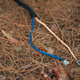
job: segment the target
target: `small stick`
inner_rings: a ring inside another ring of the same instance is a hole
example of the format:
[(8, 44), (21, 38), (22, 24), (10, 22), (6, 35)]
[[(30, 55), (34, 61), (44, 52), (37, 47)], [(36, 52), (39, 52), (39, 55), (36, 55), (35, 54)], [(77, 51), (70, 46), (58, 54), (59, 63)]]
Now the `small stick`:
[(36, 17), (35, 18), (38, 22), (44, 26), (45, 26), (46, 29), (53, 35), (55, 35), (53, 36), (57, 38), (56, 39), (60, 41), (65, 47), (67, 47), (70, 52), (77, 62), (77, 59), (75, 55), (73, 53), (69, 46), (64, 42), (52, 31), (51, 30), (46, 24), (41, 21)]

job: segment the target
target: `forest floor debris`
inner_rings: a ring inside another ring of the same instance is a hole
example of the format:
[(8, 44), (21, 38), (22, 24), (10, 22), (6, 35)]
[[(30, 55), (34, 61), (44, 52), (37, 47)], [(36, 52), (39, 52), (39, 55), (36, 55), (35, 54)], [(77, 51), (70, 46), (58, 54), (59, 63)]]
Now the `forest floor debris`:
[[(18, 5), (12, 0), (0, 0), (0, 79), (5, 80), (46, 80), (44, 76), (41, 75), (41, 71), (46, 74), (48, 72), (49, 72), (50, 68), (53, 68), (53, 72), (55, 69), (54, 62), (56, 62), (56, 60), (55, 59), (48, 56), (46, 56), (38, 52), (31, 47), (30, 42), (31, 23), (31, 19), (29, 14), (28, 11), (27, 11)], [(23, 2), (24, 2), (34, 9), (41, 21), (45, 22), (54, 33), (58, 35), (71, 49), (77, 58), (80, 60), (80, 1), (78, 0), (23, 0)], [(75, 61), (68, 50), (67, 50), (65, 46), (64, 46), (52, 35), (41, 25), (35, 20), (33, 35), (33, 44), (38, 48), (45, 52), (49, 52), (52, 54), (54, 54), (63, 58), (67, 60), (69, 60), (70, 64), (66, 66), (68, 67), (67, 68), (73, 72), (73, 80), (80, 80), (80, 67)], [(52, 78), (58, 79), (58, 76), (54, 73), (55, 76)], [(58, 67), (58, 68), (57, 70), (61, 69), (60, 68), (65, 69), (65, 67)], [(62, 66), (62, 64), (57, 64), (58, 66)], [(65, 70), (64, 72), (67, 74), (67, 73)], [(50, 75), (49, 77), (51, 78), (52, 79)], [(51, 75), (53, 75), (52, 73)], [(55, 64), (56, 66), (56, 63)]]

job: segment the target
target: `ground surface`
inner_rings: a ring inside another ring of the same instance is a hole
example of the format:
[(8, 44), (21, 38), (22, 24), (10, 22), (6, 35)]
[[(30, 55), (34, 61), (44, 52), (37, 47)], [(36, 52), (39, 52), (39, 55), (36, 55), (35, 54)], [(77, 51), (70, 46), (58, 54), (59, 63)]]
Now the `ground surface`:
[[(42, 76), (41, 75), (40, 71), (44, 71), (47, 73), (51, 67), (52, 68), (54, 65), (55, 59), (48, 56), (43, 55), (32, 48), (29, 41), (30, 37), (31, 25), (31, 18), (28, 12), (24, 9), (18, 5), (12, 0), (0, 0), (0, 78), (1, 78), (0, 80), (44, 80), (46, 79)], [(34, 9), (34, 10), (37, 14), (39, 19), (46, 23), (52, 31), (56, 33), (66, 44), (70, 46), (71, 49), (74, 53), (77, 58), (80, 59), (80, 1), (78, 0), (21, 0), (24, 2)], [(74, 75), (74, 80), (80, 80), (80, 66), (77, 65), (74, 59), (71, 55), (67, 48), (64, 46), (52, 35), (40, 24), (35, 20), (33, 36), (33, 44), (38, 48), (46, 52), (49, 50), (49, 47), (53, 47), (54, 49), (54, 54), (63, 58), (65, 58), (70, 61), (70, 64), (66, 67), (69, 67), (67, 68), (74, 71), (73, 77)], [(10, 34), (10, 37), (13, 37), (14, 41), (12, 41), (9, 37)], [(3, 34), (1, 30), (5, 30), (5, 34)], [(7, 33), (8, 35), (6, 35)], [(16, 40), (18, 41), (15, 41)]]

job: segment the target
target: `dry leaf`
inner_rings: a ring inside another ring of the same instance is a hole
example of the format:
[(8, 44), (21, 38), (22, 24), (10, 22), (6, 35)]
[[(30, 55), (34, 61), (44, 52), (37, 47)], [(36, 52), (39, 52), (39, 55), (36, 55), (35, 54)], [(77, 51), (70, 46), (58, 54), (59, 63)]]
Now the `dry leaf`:
[(55, 65), (51, 68), (50, 68), (49, 72), (45, 73), (43, 70), (41, 73), (46, 80), (73, 80), (73, 71), (71, 71), (66, 67), (68, 66), (65, 66), (62, 64), (63, 63), (58, 60), (55, 60), (53, 64)]
[(5, 37), (6, 37), (14, 43), (14, 42), (19, 43), (19, 41), (8, 34), (3, 30), (1, 28), (1, 30)]
[(54, 48), (52, 48), (50, 47), (47, 51), (47, 53), (52, 54), (54, 54)]
[[(69, 76), (68, 76), (67, 72), (66, 72), (64, 67), (59, 60), (56, 60), (54, 63), (54, 65), (52, 69), (53, 75), (55, 75), (57, 79), (55, 80), (69, 80)], [(54, 79), (53, 78), (53, 80), (54, 80)]]
[(43, 75), (43, 77), (47, 80), (51, 80), (51, 78), (43, 71), (41, 71), (41, 75)]

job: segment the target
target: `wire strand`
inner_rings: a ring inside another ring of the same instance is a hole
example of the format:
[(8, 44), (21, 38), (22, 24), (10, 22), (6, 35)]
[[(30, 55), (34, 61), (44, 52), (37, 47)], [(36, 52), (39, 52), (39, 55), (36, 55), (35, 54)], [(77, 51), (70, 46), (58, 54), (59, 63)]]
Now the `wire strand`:
[(53, 35), (55, 35), (53, 36), (57, 38), (56, 39), (60, 41), (65, 47), (67, 47), (70, 52), (77, 62), (77, 59), (75, 55), (73, 53), (69, 46), (64, 42), (52, 31), (51, 30), (46, 24), (41, 21), (36, 17), (35, 18), (38, 22), (44, 26), (45, 26), (46, 29)]
[(55, 55), (50, 54), (42, 51), (36, 48), (32, 43), (32, 35), (34, 27), (34, 18), (32, 16), (32, 27), (30, 35), (30, 43), (33, 48), (39, 52), (45, 55), (47, 55), (55, 58), (63, 61), (63, 59)]

